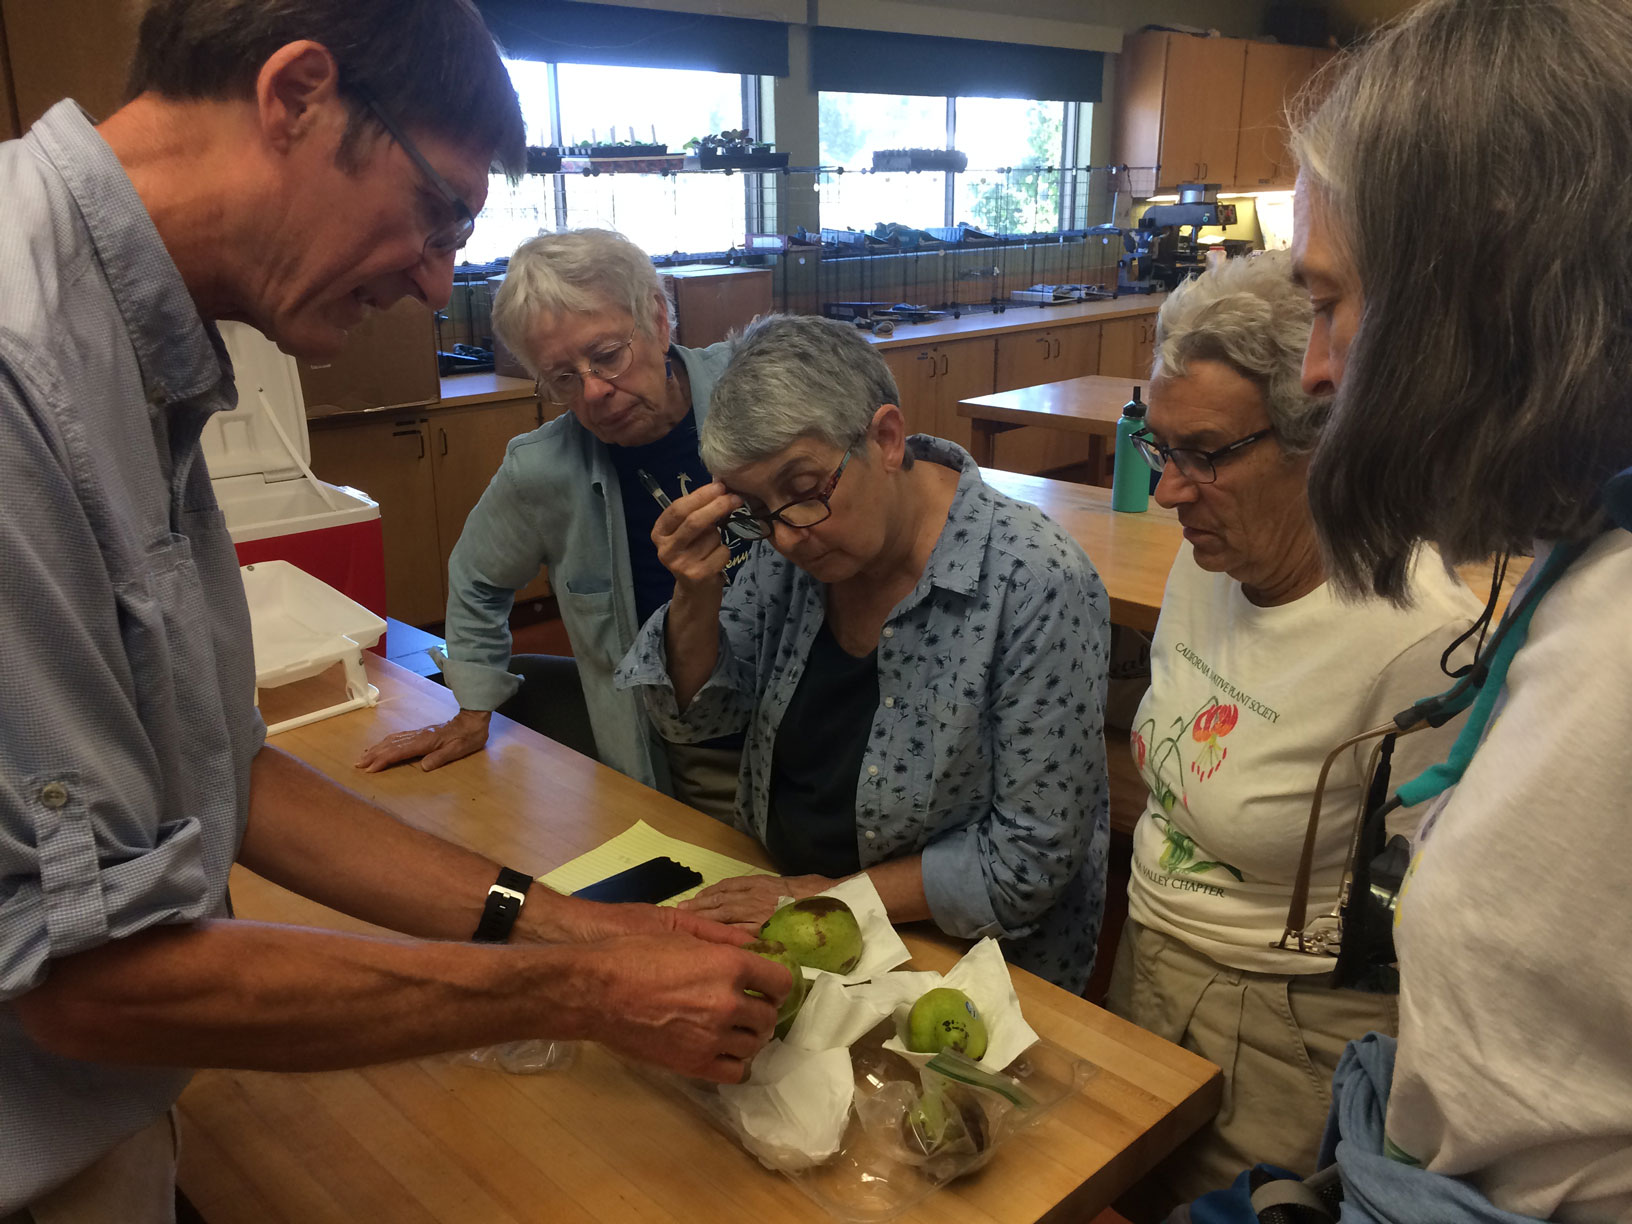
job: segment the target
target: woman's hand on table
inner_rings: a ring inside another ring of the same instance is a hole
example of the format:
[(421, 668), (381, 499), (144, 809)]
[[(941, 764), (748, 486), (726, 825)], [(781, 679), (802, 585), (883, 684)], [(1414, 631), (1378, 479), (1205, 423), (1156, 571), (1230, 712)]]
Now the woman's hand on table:
[(658, 517), (651, 536), (660, 560), (676, 579), (677, 589), (723, 589), (723, 572), (732, 555), (719, 533), (719, 526), (730, 513), (743, 505), (743, 500), (717, 481), (701, 487), (672, 502)]
[(695, 897), (680, 903), (679, 908), (698, 917), (756, 933), (775, 910), (781, 899), (790, 897), (796, 900), (824, 891), (838, 881), (817, 875), (786, 877), (767, 875), (751, 875), (727, 879), (700, 891)]
[(395, 733), (385, 737), (365, 750), (354, 767), (370, 772), (377, 772), (404, 761), (420, 758), (420, 769), (428, 771), (475, 753), (484, 747), (488, 739), (491, 711), (463, 710), (446, 722), (415, 730)]

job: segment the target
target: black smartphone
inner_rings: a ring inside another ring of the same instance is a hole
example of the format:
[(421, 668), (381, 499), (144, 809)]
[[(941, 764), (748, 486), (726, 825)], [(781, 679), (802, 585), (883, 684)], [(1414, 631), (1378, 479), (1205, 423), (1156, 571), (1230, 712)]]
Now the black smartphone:
[(616, 903), (628, 902), (659, 903), (703, 883), (703, 877), (700, 873), (668, 857), (654, 858), (575, 891), (572, 896), (599, 902)]

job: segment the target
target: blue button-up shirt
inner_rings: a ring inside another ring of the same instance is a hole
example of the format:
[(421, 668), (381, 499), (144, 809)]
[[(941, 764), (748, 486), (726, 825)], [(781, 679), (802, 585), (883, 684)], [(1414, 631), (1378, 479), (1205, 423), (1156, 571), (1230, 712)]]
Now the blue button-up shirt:
[(250, 763), (265, 735), (253, 704), (254, 673), (249, 621), (235, 556), (197, 442), (208, 415), (236, 404), (229, 367), (214, 328), (203, 322), (144, 207), (116, 158), (74, 103), (54, 107), (24, 138), (0, 145), (0, 431), (0, 719), (0, 1212), (2, 1216), (71, 1176), (167, 1109), (188, 1079), (184, 1071), (88, 1064), (49, 1054), (25, 1036), (11, 1001), (41, 984), (55, 960), (152, 927), (220, 914), (247, 811)]
[[(855, 791), (856, 838), (862, 867), (921, 851), (923, 880), (933, 919), (946, 932), (968, 938), (999, 936), (1011, 961), (1078, 993), (1090, 975), (1103, 908), (1108, 837), (1108, 794), (1102, 721), (1108, 653), (1108, 600), (1103, 585), (1083, 550), (1042, 512), (985, 486), (972, 459), (953, 443), (916, 435), (908, 444), (917, 461), (938, 462), (961, 472), (947, 523), (914, 590), (893, 610), (883, 629), (878, 652), (880, 699)], [(740, 827), (765, 841), (775, 737), (826, 614), (825, 586), (763, 544), (741, 566), (722, 604), (720, 651), (714, 672), (682, 714), (667, 675), (665, 606), (648, 621), (618, 672), (620, 686), (640, 686), (657, 727), (672, 740), (690, 742), (747, 729), (737, 811)]]

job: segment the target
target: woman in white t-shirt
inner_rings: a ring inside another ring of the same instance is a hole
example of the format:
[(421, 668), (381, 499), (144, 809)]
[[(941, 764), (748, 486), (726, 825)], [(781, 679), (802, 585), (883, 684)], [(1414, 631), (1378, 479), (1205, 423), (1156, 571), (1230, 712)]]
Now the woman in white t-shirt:
[[(1135, 717), (1131, 745), (1149, 796), (1135, 831), (1129, 909), (1107, 1002), (1110, 1009), (1220, 1064), (1226, 1080), (1218, 1118), (1156, 1171), (1122, 1207), (1144, 1216), (1221, 1185), (1258, 1160), (1312, 1173), (1334, 1067), (1346, 1043), (1369, 1030), (1396, 1028), (1395, 996), (1331, 988), (1333, 961), (1272, 946), (1282, 936), (1321, 762), (1337, 744), (1449, 685), (1439, 661), (1479, 611), (1472, 593), (1428, 551), (1414, 560), (1404, 608), (1376, 599), (1345, 603), (1329, 587), (1308, 507), (1308, 460), (1329, 402), (1300, 388), (1300, 364), (1312, 322), (1307, 294), (1292, 282), (1289, 255), (1273, 252), (1228, 263), (1177, 289), (1161, 308), (1143, 451), (1161, 475), (1154, 497), (1178, 513), (1186, 538), (1170, 574), (1151, 651), (1152, 684)], [(1348, 855), (1365, 764), (1358, 749), (1339, 758), (1329, 778), (1315, 847), (1310, 898), (1315, 913), (1334, 905)], [(1455, 726), (1401, 739), (1393, 768), (1403, 778), (1443, 756)]]
[(1632, 916), (1625, 871), (1632, 783), (1632, 247), (1625, 241), (1626, 149), (1632, 137), (1632, 4), (1625, 0), (1428, 0), (1365, 48), (1298, 133), (1295, 262), (1316, 308), (1303, 385), (1336, 398), (1311, 468), (1311, 507), (1337, 583), (1397, 596), (1406, 558), (1425, 540), (1454, 560), (1534, 548), (1536, 560), (1510, 609), (1535, 611), (1509, 668), (1492, 652), (1493, 718), (1468, 715), (1476, 747), (1450, 789), (1412, 788), (1420, 828), (1394, 920), (1400, 979), (1398, 1040), (1357, 1043), (1338, 1074), (1333, 1115), (1343, 1135), (1335, 1157), (1348, 1198), (1369, 1221), (1487, 1221), (1518, 1216), (1559, 1221), (1632, 1221)]

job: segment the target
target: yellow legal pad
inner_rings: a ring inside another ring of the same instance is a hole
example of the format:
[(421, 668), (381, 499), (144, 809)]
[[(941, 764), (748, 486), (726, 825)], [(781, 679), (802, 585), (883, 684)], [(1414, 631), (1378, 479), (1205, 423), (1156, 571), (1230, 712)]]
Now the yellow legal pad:
[(775, 873), (663, 834), (641, 820), (622, 833), (592, 850), (540, 877), (540, 882), (559, 892), (570, 893), (655, 857), (669, 857), (703, 875), (703, 883), (664, 902), (668, 906), (689, 898), (703, 888), (726, 879), (746, 875)]

